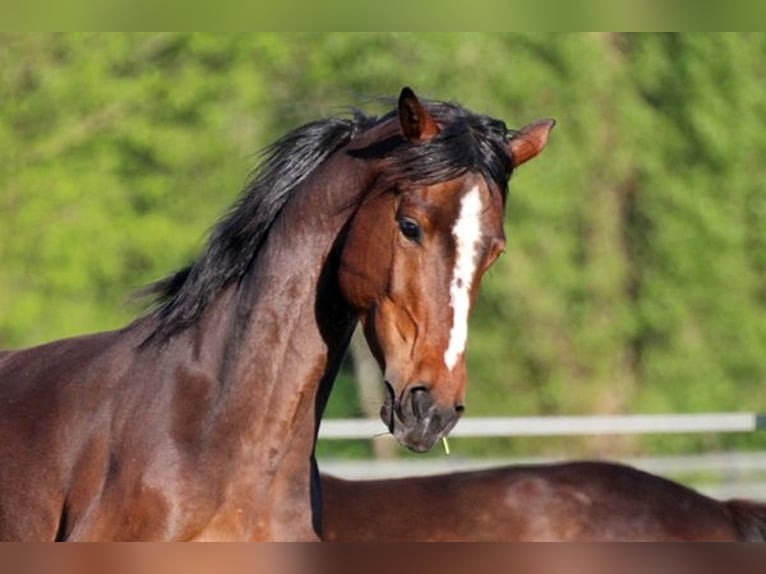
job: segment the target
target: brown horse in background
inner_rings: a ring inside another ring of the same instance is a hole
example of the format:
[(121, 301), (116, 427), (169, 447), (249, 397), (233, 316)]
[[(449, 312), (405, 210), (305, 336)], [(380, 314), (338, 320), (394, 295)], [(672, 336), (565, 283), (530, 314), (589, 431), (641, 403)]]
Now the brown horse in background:
[(423, 452), (451, 430), (464, 408), (466, 331), (469, 312), (483, 274), (504, 248), (503, 221), (507, 184), (513, 169), (537, 155), (545, 146), (553, 121), (539, 121), (517, 131), (496, 120), (448, 103), (422, 102), (405, 87), (394, 110), (380, 118), (363, 115), (317, 121), (292, 131), (267, 150), (262, 164), (229, 213), (215, 227), (200, 259), (152, 288), (159, 304), (153, 311), (121, 330), (68, 339), (0, 355), (0, 540), (315, 540), (321, 501), (314, 451), (318, 424), (356, 320), (362, 319), (368, 341), (385, 373), (387, 393), (381, 415), (395, 437), (408, 448)]
[(602, 462), (571, 462), (560, 464), (507, 467), (410, 478), (352, 481), (322, 475), (324, 499), (323, 534), (326, 541), (733, 541), (766, 541), (766, 504), (739, 500), (720, 502), (675, 482), (624, 465)]

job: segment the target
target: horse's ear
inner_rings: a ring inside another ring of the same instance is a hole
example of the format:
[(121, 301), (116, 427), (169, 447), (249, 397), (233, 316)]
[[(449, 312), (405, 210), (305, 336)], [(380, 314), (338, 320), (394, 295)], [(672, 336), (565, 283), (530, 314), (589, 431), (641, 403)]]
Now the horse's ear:
[(545, 147), (547, 143), (549, 135), (556, 122), (552, 119), (544, 119), (529, 124), (517, 131), (508, 142), (507, 148), (510, 155), (513, 167), (517, 167), (538, 155)]
[(420, 102), (410, 87), (404, 87), (399, 95), (398, 108), (399, 120), (404, 137), (411, 141), (422, 141), (427, 140), (433, 137), (439, 132), (439, 128), (436, 122)]

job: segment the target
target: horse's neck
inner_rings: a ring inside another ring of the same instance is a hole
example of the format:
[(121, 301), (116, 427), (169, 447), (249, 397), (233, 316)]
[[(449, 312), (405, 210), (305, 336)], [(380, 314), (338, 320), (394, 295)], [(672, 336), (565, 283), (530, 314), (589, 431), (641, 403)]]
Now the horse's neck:
[[(222, 387), (239, 408), (251, 403), (256, 422), (263, 426), (256, 434), (261, 437), (289, 419), (300, 416), (316, 394), (320, 381), (337, 354), (341, 353), (345, 332), (327, 333), (317, 314), (317, 306), (338, 304), (330, 293), (327, 300), (320, 301), (317, 286), (320, 279), (320, 262), (300, 258), (298, 246), (293, 244), (289, 260), (277, 260), (268, 253), (264, 254), (269, 260), (244, 281), (238, 291), (227, 296), (229, 317), (223, 321), (228, 331), (220, 341), (217, 376)], [(341, 314), (337, 319), (340, 324), (351, 323), (351, 316)], [(284, 429), (276, 433), (285, 436)], [(241, 312), (249, 308), (245, 317)]]
[[(230, 427), (236, 420), (240, 451), (233, 453), (242, 472), (261, 477), (289, 472), (289, 465), (307, 464), (313, 452), (315, 432), (328, 390), (347, 345), (355, 320), (340, 296), (337, 285), (337, 242), (349, 215), (348, 209), (332, 209), (332, 204), (343, 203), (340, 188), (320, 184), (314, 189), (298, 190), (304, 197), (295, 197), (284, 209), (266, 240), (250, 273), (239, 285), (224, 292), (197, 329), (195, 347), (209, 370), (214, 370), (220, 395), (216, 420)], [(305, 208), (307, 197), (313, 201)]]
[[(271, 262), (252, 280), (259, 285), (251, 287), (259, 292), (248, 321), (236, 329), (242, 329), (237, 342), (238, 350), (229, 351), (231, 365), (227, 374), (233, 387), (239, 387), (239, 404), (246, 400), (252, 401), (260, 428), (254, 429), (256, 437), (262, 438), (270, 434), (282, 441), (288, 436), (297, 421), (314, 412), (315, 402), (320, 385), (345, 351), (349, 332), (354, 320), (333, 290), (319, 294), (317, 287), (321, 280), (318, 260), (298, 259), (291, 263), (284, 260)], [(334, 324), (320, 314), (318, 306), (335, 307)], [(295, 257), (299, 246), (294, 244), (292, 251), (285, 251)], [(272, 295), (259, 295), (265, 286)], [(245, 299), (252, 294), (244, 292), (239, 295)]]
[(339, 292), (337, 281), (339, 238), (351, 212), (335, 206), (348, 203), (348, 196), (359, 192), (344, 190), (341, 184), (327, 185), (327, 179), (333, 171), (331, 163), (316, 175), (317, 184), (299, 190), (296, 197), (287, 204), (266, 240), (256, 266), (240, 287), (238, 305), (240, 309), (252, 306), (252, 312), (240, 327), (238, 355), (232, 365), (232, 378), (255, 392), (255, 398), (262, 411), (271, 412), (282, 410), (291, 417), (299, 414), (292, 411), (299, 403), (313, 402), (318, 390), (318, 385), (344, 354), (355, 320)]

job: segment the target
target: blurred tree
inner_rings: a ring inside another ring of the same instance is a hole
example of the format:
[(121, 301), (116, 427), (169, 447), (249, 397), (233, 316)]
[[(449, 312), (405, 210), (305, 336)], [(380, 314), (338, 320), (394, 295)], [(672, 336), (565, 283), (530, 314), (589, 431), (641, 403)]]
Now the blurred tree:
[[(732, 410), (766, 410), (766, 197), (758, 171), (766, 150), (766, 38), (763, 34), (319, 33), (283, 34), (2, 34), (0, 40), (0, 347), (19, 346), (89, 331), (119, 327), (142, 310), (125, 302), (137, 288), (188, 262), (200, 248), (205, 232), (235, 197), (260, 148), (298, 124), (357, 105), (369, 111), (384, 111), (404, 84), (426, 96), (456, 101), (519, 126), (538, 117), (554, 116), (559, 123), (546, 154), (514, 175), (508, 205), (508, 252), (488, 274), (470, 328), (468, 406), (471, 415)], [(762, 435), (642, 438), (623, 447), (665, 450), (766, 444)], [(335, 416), (364, 412), (345, 369), (333, 395), (330, 413)], [(549, 443), (465, 443), (468, 450), (559, 448)]]

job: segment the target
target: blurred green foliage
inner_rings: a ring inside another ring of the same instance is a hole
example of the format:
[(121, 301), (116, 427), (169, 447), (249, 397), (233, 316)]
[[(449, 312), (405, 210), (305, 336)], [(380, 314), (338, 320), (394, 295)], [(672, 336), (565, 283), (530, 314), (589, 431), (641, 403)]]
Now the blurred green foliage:
[[(127, 300), (137, 288), (188, 262), (200, 248), (207, 229), (233, 200), (254, 161), (254, 152), (296, 125), (355, 106), (379, 111), (378, 96), (394, 96), (406, 84), (423, 96), (453, 100), (518, 126), (541, 117), (554, 116), (559, 122), (546, 153), (514, 175), (507, 209), (508, 252), (487, 275), (472, 321), (469, 345), (469, 415), (766, 410), (766, 196), (760, 171), (766, 155), (766, 36), (762, 34), (634, 34), (411, 33), (171, 34), (0, 34), (0, 347), (14, 347), (125, 324), (142, 309)], [(627, 440), (630, 449), (675, 450), (766, 445), (761, 435), (658, 437)], [(351, 383), (343, 379), (336, 387), (329, 414), (341, 417), (360, 412)], [(473, 441), (465, 449), (486, 449)]]

